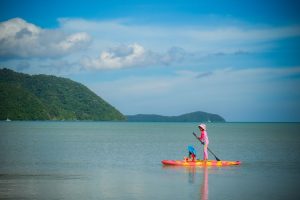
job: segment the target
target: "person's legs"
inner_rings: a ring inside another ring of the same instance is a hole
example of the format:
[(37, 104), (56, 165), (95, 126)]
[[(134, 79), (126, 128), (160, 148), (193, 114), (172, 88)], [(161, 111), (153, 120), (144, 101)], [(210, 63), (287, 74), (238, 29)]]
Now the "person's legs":
[(208, 145), (206, 143), (204, 146), (204, 160), (208, 160), (208, 154), (207, 149)]

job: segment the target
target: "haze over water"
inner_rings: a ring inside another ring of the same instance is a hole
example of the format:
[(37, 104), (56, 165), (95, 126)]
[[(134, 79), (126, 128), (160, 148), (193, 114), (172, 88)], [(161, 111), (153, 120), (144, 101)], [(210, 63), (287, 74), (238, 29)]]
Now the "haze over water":
[[(299, 133), (300, 123), (208, 123), (209, 148), (222, 160), (241, 160), (243, 165), (231, 167), (210, 167), (206, 168), (166, 167), (162, 166), (161, 159), (181, 159), (187, 155), (187, 146), (192, 145), (197, 148), (198, 155), (202, 157), (201, 145), (192, 135), (193, 131), (197, 131), (197, 123), (137, 123), (115, 122), (0, 122), (0, 199), (223, 199), (299, 199), (300, 169), (300, 137)], [(210, 159), (215, 158), (210, 154)]]

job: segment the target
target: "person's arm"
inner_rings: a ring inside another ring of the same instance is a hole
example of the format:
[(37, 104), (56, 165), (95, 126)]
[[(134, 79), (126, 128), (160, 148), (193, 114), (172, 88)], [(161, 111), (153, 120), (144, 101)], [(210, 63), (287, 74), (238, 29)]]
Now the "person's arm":
[(204, 138), (204, 136), (201, 131), (201, 134), (199, 138), (200, 142), (203, 144), (204, 144), (204, 140), (203, 142)]
[(199, 138), (203, 143), (204, 135), (201, 131), (200, 134)]

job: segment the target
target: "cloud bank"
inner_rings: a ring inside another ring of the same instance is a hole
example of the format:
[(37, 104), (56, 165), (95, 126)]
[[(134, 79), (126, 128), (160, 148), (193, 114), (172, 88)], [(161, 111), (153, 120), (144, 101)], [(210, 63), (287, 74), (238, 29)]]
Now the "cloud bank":
[(131, 23), (131, 21), (121, 20), (101, 21), (69, 18), (59, 19), (59, 27), (55, 29), (44, 29), (28, 22), (20, 18), (15, 18), (0, 23), (0, 58), (4, 58), (9, 60), (27, 58), (27, 59), (38, 58), (47, 58), (58, 59), (54, 63), (63, 63), (63, 59), (69, 63), (76, 63), (77, 69), (79, 64), (82, 70), (111, 70), (134, 67), (180, 65), (196, 65), (204, 58), (211, 56), (225, 56), (229, 55), (238, 56), (244, 54), (255, 54), (272, 50), (278, 44), (274, 41), (297, 37), (300, 37), (300, 26), (296, 25), (285, 26), (279, 27), (236, 25), (201, 26), (176, 26), (144, 25)]
[(176, 46), (193, 51), (204, 50), (212, 50), (218, 47), (218, 51), (226, 50), (241, 49), (241, 47), (249, 48), (260, 43), (263, 43), (287, 38), (300, 36), (300, 26), (296, 24), (296, 25), (275, 26), (248, 24), (230, 25), (226, 24), (222, 25), (220, 22), (218, 25), (213, 24), (209, 25), (187, 25), (189, 24), (173, 26), (169, 25), (164, 26), (158, 25), (153, 25), (135, 24), (128, 20), (121, 20), (101, 21), (80, 19), (64, 18), (59, 20), (61, 28), (70, 31), (87, 31), (93, 35), (99, 41), (104, 44), (127, 43), (139, 43), (154, 51), (158, 51), (167, 49), (173, 46)]
[(81, 50), (87, 47), (91, 41), (91, 37), (85, 32), (79, 32), (71, 34), (67, 34), (60, 30), (53, 30), (43, 29), (20, 18), (15, 18), (4, 22), (0, 23), (0, 57), (11, 58), (22, 58), (45, 57), (59, 57), (70, 54), (76, 51)]
[[(132, 67), (141, 67), (155, 65), (172, 65), (180, 63), (187, 64), (199, 63), (198, 61), (209, 56), (222, 56), (231, 55), (238, 56), (244, 54), (254, 54), (268, 52), (276, 47), (277, 43), (276, 41), (281, 40), (298, 37), (300, 36), (300, 25), (290, 25), (274, 27), (268, 26), (243, 24), (235, 25), (221, 25), (191, 26), (187, 25), (177, 26), (144, 25), (131, 23), (131, 20), (119, 20), (103, 21), (65, 18), (59, 20), (61, 29), (73, 32), (88, 31), (93, 37), (92, 52), (86, 56), (86, 58), (80, 61), (84, 68), (97, 70), (106, 69), (118, 69)], [(123, 51), (128, 53), (126, 55), (118, 53)]]

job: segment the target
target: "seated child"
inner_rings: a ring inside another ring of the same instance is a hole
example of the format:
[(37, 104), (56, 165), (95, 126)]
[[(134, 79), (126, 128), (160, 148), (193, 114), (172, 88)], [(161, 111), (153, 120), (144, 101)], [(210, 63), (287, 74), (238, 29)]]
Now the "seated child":
[(196, 151), (193, 146), (188, 146), (188, 151), (189, 153), (188, 158), (185, 158), (186, 161), (195, 161), (196, 157)]

